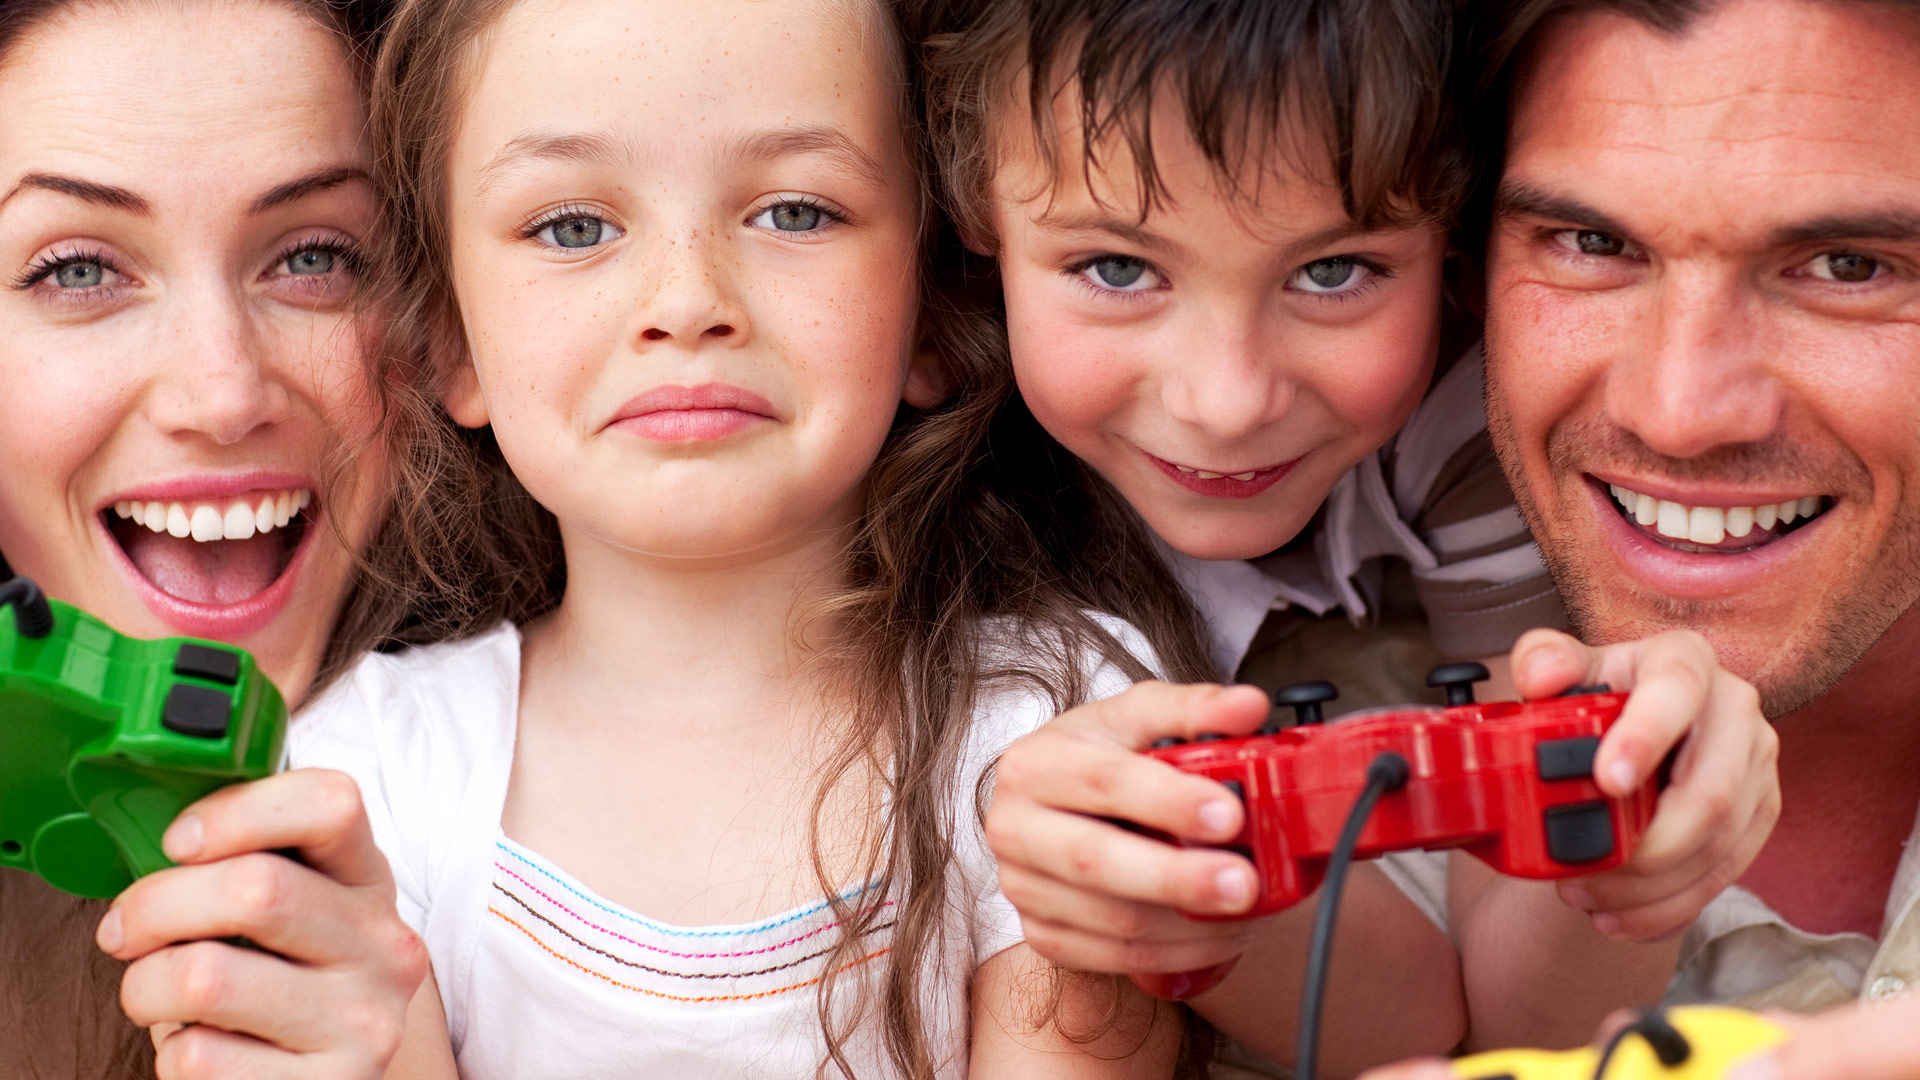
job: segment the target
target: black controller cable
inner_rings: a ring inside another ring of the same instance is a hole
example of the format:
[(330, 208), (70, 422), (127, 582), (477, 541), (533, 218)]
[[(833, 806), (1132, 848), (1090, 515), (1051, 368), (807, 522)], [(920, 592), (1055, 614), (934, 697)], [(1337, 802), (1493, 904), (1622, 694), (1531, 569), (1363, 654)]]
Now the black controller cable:
[(16, 577), (0, 584), (0, 606), (10, 605), (14, 608), (16, 627), (20, 635), (27, 638), (44, 638), (53, 631), (54, 621), (50, 606), (41, 591), (33, 581), (24, 577)]
[(1691, 1056), (1691, 1047), (1684, 1035), (1678, 1031), (1666, 1017), (1664, 1009), (1654, 1008), (1613, 1034), (1604, 1045), (1596, 1064), (1592, 1080), (1603, 1080), (1604, 1075), (1616, 1052), (1626, 1039), (1638, 1035), (1649, 1045), (1661, 1065), (1669, 1070), (1685, 1063)]
[(1298, 1050), (1295, 1080), (1315, 1080), (1318, 1038), (1332, 939), (1344, 883), (1359, 836), (1381, 796), (1401, 790), (1409, 782), (1411, 770), (1406, 758), (1390, 750), (1377, 755), (1367, 768), (1365, 786), (1353, 805), (1329, 859), (1315, 916), (1298, 1028)]

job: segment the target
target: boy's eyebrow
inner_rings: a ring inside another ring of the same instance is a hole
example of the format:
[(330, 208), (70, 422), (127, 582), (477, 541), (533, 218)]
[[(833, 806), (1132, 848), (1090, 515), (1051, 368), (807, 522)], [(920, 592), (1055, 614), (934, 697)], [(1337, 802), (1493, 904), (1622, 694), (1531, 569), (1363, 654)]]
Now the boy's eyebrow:
[(252, 203), (248, 211), (249, 215), (258, 215), (279, 206), (296, 201), (316, 192), (333, 188), (357, 179), (371, 185), (372, 178), (364, 169), (354, 166), (342, 165), (322, 169), (277, 186), (263, 194)]
[(1044, 228), (1075, 232), (1095, 231), (1108, 233), (1137, 246), (1153, 250), (1168, 250), (1175, 246), (1170, 241), (1136, 223), (1097, 212), (1073, 215), (1058, 214), (1049, 209), (1033, 219), (1034, 223)]
[(152, 207), (144, 198), (127, 189), (77, 178), (44, 173), (27, 173), (0, 201), (0, 208), (23, 190), (34, 189), (61, 193), (81, 200), (143, 216), (152, 216)]
[(521, 133), (508, 141), (479, 171), (476, 193), (482, 194), (514, 165), (526, 160), (555, 160), (597, 165), (628, 164), (635, 158), (631, 149), (607, 134), (588, 132), (529, 131)]
[(1494, 200), (1493, 209), (1496, 219), (1527, 216), (1579, 223), (1598, 231), (1621, 236), (1630, 236), (1632, 231), (1603, 212), (1572, 198), (1553, 194), (1535, 186), (1520, 182), (1504, 182), (1498, 187)]
[(761, 130), (748, 135), (729, 146), (726, 156), (733, 162), (774, 159), (790, 155), (817, 153), (836, 159), (849, 171), (878, 186), (886, 186), (888, 179), (886, 172), (855, 140), (837, 128), (824, 125), (799, 125)]

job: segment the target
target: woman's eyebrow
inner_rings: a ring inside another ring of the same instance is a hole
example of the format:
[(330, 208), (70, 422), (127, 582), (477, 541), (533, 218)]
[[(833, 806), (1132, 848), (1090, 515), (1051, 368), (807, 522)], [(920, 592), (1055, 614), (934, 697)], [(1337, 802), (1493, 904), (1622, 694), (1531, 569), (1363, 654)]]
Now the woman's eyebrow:
[(371, 185), (371, 176), (363, 169), (357, 166), (344, 165), (320, 169), (307, 175), (279, 185), (263, 194), (253, 202), (248, 211), (249, 215), (258, 215), (279, 206), (296, 201), (316, 192), (326, 190), (354, 180), (359, 180)]
[(0, 202), (2, 207), (23, 190), (35, 189), (61, 193), (80, 200), (144, 216), (152, 216), (152, 206), (142, 197), (127, 189), (77, 178), (45, 173), (28, 173), (22, 177)]

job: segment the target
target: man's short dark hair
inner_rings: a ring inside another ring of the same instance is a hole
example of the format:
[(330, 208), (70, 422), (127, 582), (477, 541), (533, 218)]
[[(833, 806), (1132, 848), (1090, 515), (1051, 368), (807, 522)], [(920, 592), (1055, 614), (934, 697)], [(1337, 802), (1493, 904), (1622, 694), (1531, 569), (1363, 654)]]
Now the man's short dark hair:
[[(1015, 100), (1022, 76), (1039, 150), (1053, 177), (1060, 176), (1052, 109), (1057, 92), (1077, 95), (1084, 171), (1098, 167), (1101, 141), (1118, 138), (1131, 151), (1143, 214), (1166, 195), (1153, 154), (1151, 115), (1155, 101), (1169, 92), (1178, 98), (1189, 134), (1230, 190), (1240, 190), (1245, 168), (1276, 152), (1290, 155), (1292, 164), (1338, 185), (1346, 211), (1364, 225), (1452, 219), (1467, 191), (1467, 156), (1451, 81), (1457, 0), (908, 0), (910, 29), (927, 50), (929, 132), (961, 226), (978, 239), (990, 239), (985, 206), (995, 162), (991, 111)], [(1302, 120), (1311, 143), (1297, 146)]]

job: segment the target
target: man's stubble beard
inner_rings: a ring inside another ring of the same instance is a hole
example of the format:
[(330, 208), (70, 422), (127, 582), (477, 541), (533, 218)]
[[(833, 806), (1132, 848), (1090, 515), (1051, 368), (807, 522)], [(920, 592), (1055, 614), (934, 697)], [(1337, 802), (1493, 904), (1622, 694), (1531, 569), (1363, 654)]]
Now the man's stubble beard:
[[(1512, 419), (1493, 390), (1495, 365), (1490, 344), (1483, 391), (1491, 440), (1517, 506), (1536, 541), (1565, 606), (1570, 625), (1582, 641), (1596, 645), (1636, 640), (1670, 629), (1701, 629), (1713, 644), (1721, 664), (1757, 687), (1765, 716), (1775, 720), (1813, 703), (1836, 685), (1920, 595), (1920, 512), (1897, 515), (1887, 538), (1891, 589), (1859, 588), (1833, 598), (1823, 616), (1819, 611), (1774, 636), (1765, 651), (1730, 647), (1710, 633), (1713, 625), (1738, 620), (1739, 599), (1690, 602), (1647, 590), (1635, 582), (1615, 579), (1612, 588), (1626, 602), (1610, 605), (1590, 566), (1574, 553), (1578, 540), (1549, 531), (1526, 479)], [(1550, 431), (1546, 453), (1553, 478), (1577, 472)], [(1645, 614), (1607, 618), (1608, 607)]]

